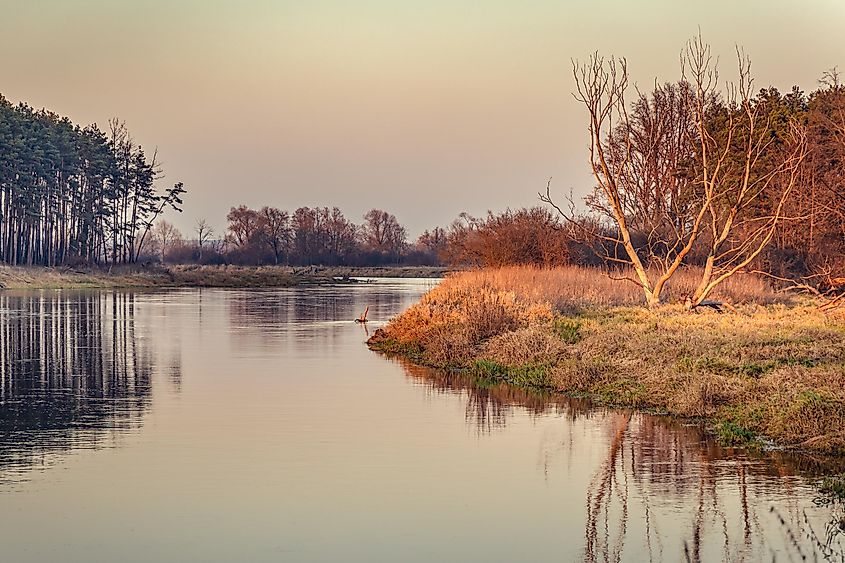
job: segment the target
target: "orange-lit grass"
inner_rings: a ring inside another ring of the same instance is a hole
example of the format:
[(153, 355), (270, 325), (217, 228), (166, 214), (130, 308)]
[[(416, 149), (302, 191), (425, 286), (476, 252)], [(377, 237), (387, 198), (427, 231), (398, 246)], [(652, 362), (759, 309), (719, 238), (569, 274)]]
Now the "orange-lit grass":
[(737, 436), (764, 435), (784, 444), (845, 454), (845, 323), (840, 319), (822, 315), (811, 305), (777, 303), (777, 296), (765, 282), (750, 275), (734, 279), (715, 296), (738, 305), (739, 314), (688, 313), (678, 302), (697, 282), (695, 272), (684, 272), (669, 289), (669, 299), (677, 302), (653, 311), (640, 306), (643, 300), (636, 285), (612, 280), (582, 268), (535, 269), (519, 267), (465, 272), (452, 275), (388, 325), (373, 342), (374, 347), (402, 352), (412, 351), (416, 360), (433, 366), (468, 368), (486, 377), (521, 385), (550, 387), (563, 392), (589, 395), (605, 403), (662, 410), (675, 415), (708, 418), (733, 442)]
[[(450, 291), (465, 289), (471, 291), (478, 288), (513, 292), (520, 300), (533, 303), (546, 303), (560, 311), (574, 311), (584, 307), (637, 306), (646, 303), (642, 289), (630, 280), (634, 279), (633, 273), (627, 271), (604, 274), (595, 269), (575, 266), (541, 269), (523, 266), (495, 269), (484, 269), (465, 272), (455, 275), (449, 282), (447, 286)], [(768, 304), (778, 301), (779, 297), (768, 282), (759, 276), (748, 274), (738, 274), (717, 287), (711, 298), (729, 302), (733, 304), (748, 303)], [(691, 295), (700, 281), (701, 271), (697, 267), (678, 270), (667, 285), (663, 299), (665, 303), (681, 303), (687, 295)]]

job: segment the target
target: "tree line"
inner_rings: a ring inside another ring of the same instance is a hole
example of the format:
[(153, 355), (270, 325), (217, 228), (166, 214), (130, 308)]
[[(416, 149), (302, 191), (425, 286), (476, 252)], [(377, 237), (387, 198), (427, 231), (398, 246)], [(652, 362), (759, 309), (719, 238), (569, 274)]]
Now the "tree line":
[(192, 240), (186, 240), (174, 226), (165, 221), (159, 221), (152, 230), (153, 247), (162, 261), (188, 263), (258, 265), (329, 265), (366, 266), (399, 264), (430, 265), (438, 264), (440, 260), (436, 250), (408, 241), (407, 231), (392, 213), (374, 208), (365, 214), (361, 223), (352, 222), (338, 207), (301, 207), (291, 211), (269, 206), (255, 209), (242, 205), (229, 210), (225, 232), (217, 234), (205, 219), (196, 222)]
[(154, 152), (151, 158), (131, 137), (124, 123), (116, 119), (110, 120), (108, 130), (104, 132), (95, 125), (82, 127), (48, 110), (36, 110), (26, 104), (13, 105), (0, 94), (0, 261), (12, 265), (115, 264), (136, 262), (141, 254), (156, 219), (168, 208), (179, 210), (185, 188), (180, 182), (161, 192), (155, 186), (162, 173)]
[(351, 224), (337, 208), (303, 208), (291, 213), (269, 209), (233, 208), (226, 240), (241, 259), (259, 256), (263, 245), (264, 262), (305, 264), (438, 263), (459, 266), (491, 266), (531, 264), (547, 267), (571, 263), (624, 270), (630, 281), (640, 286), (647, 304), (658, 305), (672, 276), (683, 268), (696, 267), (701, 282), (690, 297), (690, 307), (703, 303), (718, 285), (738, 272), (756, 271), (783, 282), (822, 293), (845, 285), (845, 88), (835, 70), (823, 74), (817, 89), (807, 94), (795, 86), (786, 94), (772, 87), (755, 90), (750, 59), (738, 49), (736, 82), (721, 83), (715, 59), (699, 35), (683, 49), (681, 79), (657, 84), (650, 91), (631, 88), (625, 59), (605, 59), (596, 54), (583, 64), (573, 64), (577, 98), (585, 106), (589, 127), (589, 162), (596, 186), (583, 201), (553, 198), (550, 184), (539, 196), (546, 207), (510, 210), (477, 218), (463, 212), (449, 227), (427, 230), (411, 244), (394, 216), (373, 209), (361, 225)]
[(186, 237), (171, 223), (161, 220), (153, 227), (146, 258), (171, 263), (262, 265), (334, 265), (357, 266), (400, 265), (469, 267), (501, 266), (519, 264), (546, 267), (574, 264), (599, 266), (603, 263), (586, 244), (578, 242), (573, 231), (550, 210), (542, 207), (489, 212), (483, 218), (461, 213), (449, 226), (427, 229), (414, 240), (408, 238), (406, 229), (393, 214), (379, 209), (372, 209), (365, 214), (361, 223), (354, 223), (337, 207), (300, 207), (292, 212), (269, 206), (253, 209), (246, 206), (230, 208), (225, 231), (217, 234), (205, 218), (197, 221), (191, 234)]
[(0, 260), (9, 264), (109, 264), (145, 261), (252, 264), (384, 265), (389, 264), (475, 266), (576, 264), (626, 270), (649, 304), (659, 304), (666, 285), (680, 268), (699, 267), (702, 281), (690, 301), (701, 304), (719, 283), (740, 271), (759, 271), (774, 278), (822, 292), (845, 283), (845, 87), (834, 70), (823, 75), (817, 89), (807, 94), (796, 87), (785, 94), (774, 88), (754, 89), (749, 57), (738, 50), (736, 82), (722, 83), (709, 47), (697, 36), (683, 48), (681, 79), (642, 90), (630, 87), (626, 60), (595, 56), (573, 66), (577, 98), (587, 111), (589, 160), (595, 187), (583, 201), (553, 196), (550, 184), (539, 198), (547, 206), (474, 216), (462, 212), (450, 226), (428, 229), (413, 241), (394, 214), (374, 208), (355, 223), (336, 207), (232, 207), (222, 232), (216, 233), (205, 220), (198, 221), (189, 242), (173, 225), (159, 218), (166, 209), (181, 209), (182, 183), (160, 192), (155, 186), (161, 175), (160, 164), (133, 141), (124, 123), (112, 119), (105, 133), (94, 125), (82, 128), (49, 111), (11, 104), (0, 96)]

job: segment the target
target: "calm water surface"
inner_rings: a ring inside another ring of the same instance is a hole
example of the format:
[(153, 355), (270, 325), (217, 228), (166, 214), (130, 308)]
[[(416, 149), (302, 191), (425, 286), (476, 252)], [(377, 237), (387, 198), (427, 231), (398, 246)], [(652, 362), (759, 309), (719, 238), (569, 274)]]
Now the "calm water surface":
[(476, 388), (462, 378), (406, 365), (367, 351), (365, 328), (349, 321), (370, 304), (371, 330), (412, 303), (435, 282), (424, 280), (383, 281), (352, 286), (259, 291), (185, 290), (160, 293), (106, 292), (5, 292), (0, 295), (0, 551), (3, 561), (127, 562), (132, 561), (758, 561), (843, 560), (842, 507), (813, 503), (818, 472), (844, 469), (809, 458), (772, 453), (753, 456), (721, 449), (703, 438), (699, 428), (645, 415), (589, 408), (585, 402), (558, 400), (499, 387)]

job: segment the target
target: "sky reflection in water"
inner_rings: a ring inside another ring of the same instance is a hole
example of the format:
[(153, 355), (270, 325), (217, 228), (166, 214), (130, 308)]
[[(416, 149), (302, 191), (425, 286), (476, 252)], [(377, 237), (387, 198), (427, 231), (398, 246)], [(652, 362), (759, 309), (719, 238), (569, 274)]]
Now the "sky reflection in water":
[(592, 408), (586, 401), (556, 399), (499, 386), (475, 386), (466, 377), (432, 371), (372, 353), (364, 345), (367, 329), (350, 322), (369, 304), (372, 329), (416, 300), (433, 281), (397, 280), (343, 287), (248, 291), (190, 290), (163, 292), (6, 292), (0, 296), (0, 536), (8, 561), (126, 561), (476, 561), (678, 561), (842, 559), (841, 506), (814, 505), (814, 475), (844, 468), (812, 458), (775, 453), (754, 455), (725, 450), (705, 438), (698, 426), (641, 414)]

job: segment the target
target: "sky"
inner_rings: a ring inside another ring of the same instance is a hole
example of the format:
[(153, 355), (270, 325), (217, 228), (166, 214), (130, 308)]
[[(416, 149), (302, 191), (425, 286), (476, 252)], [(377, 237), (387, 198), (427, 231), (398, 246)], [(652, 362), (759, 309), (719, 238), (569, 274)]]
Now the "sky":
[(535, 204), (549, 177), (555, 193), (581, 195), (590, 190), (585, 112), (572, 97), (571, 59), (584, 59), (592, 52), (627, 57), (632, 80), (641, 86), (679, 78), (678, 52), (698, 28), (719, 57), (722, 78), (735, 76), (734, 45), (741, 44), (752, 58), (756, 86), (814, 89), (822, 72), (836, 66), (845, 69), (845, 0), (698, 0), (596, 0), (590, 1), (502, 0), (299, 0), (0, 0), (0, 93), (13, 102), (24, 101), (37, 108), (45, 107), (82, 124), (105, 124), (111, 116), (125, 120), (135, 139), (149, 153), (155, 147), (167, 173), (161, 184), (183, 181), (188, 189), (183, 213), (168, 216), (188, 237), (198, 218), (205, 218), (220, 234), (231, 206), (338, 206), (356, 223), (373, 206), (393, 212), (414, 237), (427, 228), (448, 225), (462, 210), (474, 215)]

